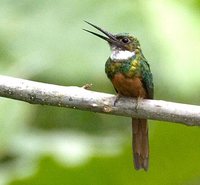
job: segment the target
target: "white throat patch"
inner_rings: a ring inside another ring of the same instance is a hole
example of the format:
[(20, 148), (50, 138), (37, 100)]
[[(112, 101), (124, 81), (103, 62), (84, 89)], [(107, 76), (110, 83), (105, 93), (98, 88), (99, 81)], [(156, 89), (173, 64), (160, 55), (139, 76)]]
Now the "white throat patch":
[(133, 50), (132, 52), (125, 50), (114, 50), (116, 49), (112, 50), (112, 52), (110, 58), (113, 60), (126, 60), (134, 56), (135, 56), (135, 52)]

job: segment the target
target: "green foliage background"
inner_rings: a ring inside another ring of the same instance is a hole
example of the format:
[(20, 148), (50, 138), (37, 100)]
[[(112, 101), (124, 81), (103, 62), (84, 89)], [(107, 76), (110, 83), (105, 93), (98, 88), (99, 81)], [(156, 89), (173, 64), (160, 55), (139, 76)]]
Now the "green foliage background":
[[(155, 98), (159, 99), (199, 105), (200, 101), (199, 63), (200, 41), (200, 1), (156, 0), (146, 1), (142, 0), (108, 1), (76, 0), (72, 1), (64, 0), (53, 1), (49, 0), (0, 0), (0, 74), (49, 83), (64, 85), (82, 86), (87, 83), (92, 83), (94, 91), (114, 93), (112, 86), (104, 72), (104, 64), (110, 53), (108, 46), (102, 41), (80, 30), (89, 26), (82, 21), (87, 20), (113, 33), (124, 32), (134, 33), (139, 39), (144, 53), (150, 64), (154, 76), (155, 92)], [(119, 117), (45, 106), (30, 105), (22, 102), (1, 98), (0, 103), (0, 185), (50, 185), (73, 184), (96, 185), (100, 184), (109, 185), (156, 184), (173, 185), (196, 185), (200, 183), (200, 131), (198, 127), (186, 127), (182, 125), (150, 121), (150, 167), (148, 172), (134, 171), (132, 163), (131, 142), (129, 118)]]

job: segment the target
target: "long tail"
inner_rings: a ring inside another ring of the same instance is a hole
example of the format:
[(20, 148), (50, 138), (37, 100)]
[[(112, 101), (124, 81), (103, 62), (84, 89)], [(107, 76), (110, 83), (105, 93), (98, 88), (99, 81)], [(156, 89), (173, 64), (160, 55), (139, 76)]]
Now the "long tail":
[(136, 119), (132, 118), (132, 144), (134, 161), (134, 165), (136, 170), (138, 170), (142, 168), (147, 171), (148, 167), (149, 157), (149, 148), (148, 133), (148, 129), (147, 120), (145, 119)]

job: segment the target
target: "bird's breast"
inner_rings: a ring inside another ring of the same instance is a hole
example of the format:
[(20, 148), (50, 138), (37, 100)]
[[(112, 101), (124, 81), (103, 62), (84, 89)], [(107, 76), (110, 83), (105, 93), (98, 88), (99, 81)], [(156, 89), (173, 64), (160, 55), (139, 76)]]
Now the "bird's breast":
[(139, 61), (135, 59), (123, 60), (113, 60), (110, 58), (109, 58), (106, 63), (105, 67), (105, 71), (108, 77), (108, 78), (112, 79), (114, 75), (118, 73), (122, 73), (129, 77), (131, 77), (140, 76), (141, 74), (140, 62)]
[(142, 82), (140, 77), (136, 77), (130, 78), (121, 73), (116, 73), (111, 80), (113, 84), (113, 85), (120, 95), (131, 97), (137, 97), (146, 98), (147, 96), (147, 94), (144, 87), (143, 86)]

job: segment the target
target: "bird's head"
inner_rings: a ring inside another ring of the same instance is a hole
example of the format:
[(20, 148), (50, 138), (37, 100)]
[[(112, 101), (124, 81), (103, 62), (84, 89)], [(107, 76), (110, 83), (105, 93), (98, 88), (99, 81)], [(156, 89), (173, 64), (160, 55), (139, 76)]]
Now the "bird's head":
[(135, 52), (136, 49), (139, 49), (140, 51), (140, 45), (138, 39), (136, 37), (132, 36), (127, 33), (114, 34), (110, 33), (95, 25), (86, 21), (85, 22), (98, 30), (106, 35), (107, 36), (104, 36), (86, 29), (83, 29), (83, 30), (88, 32), (108, 42), (112, 50), (124, 51)]

